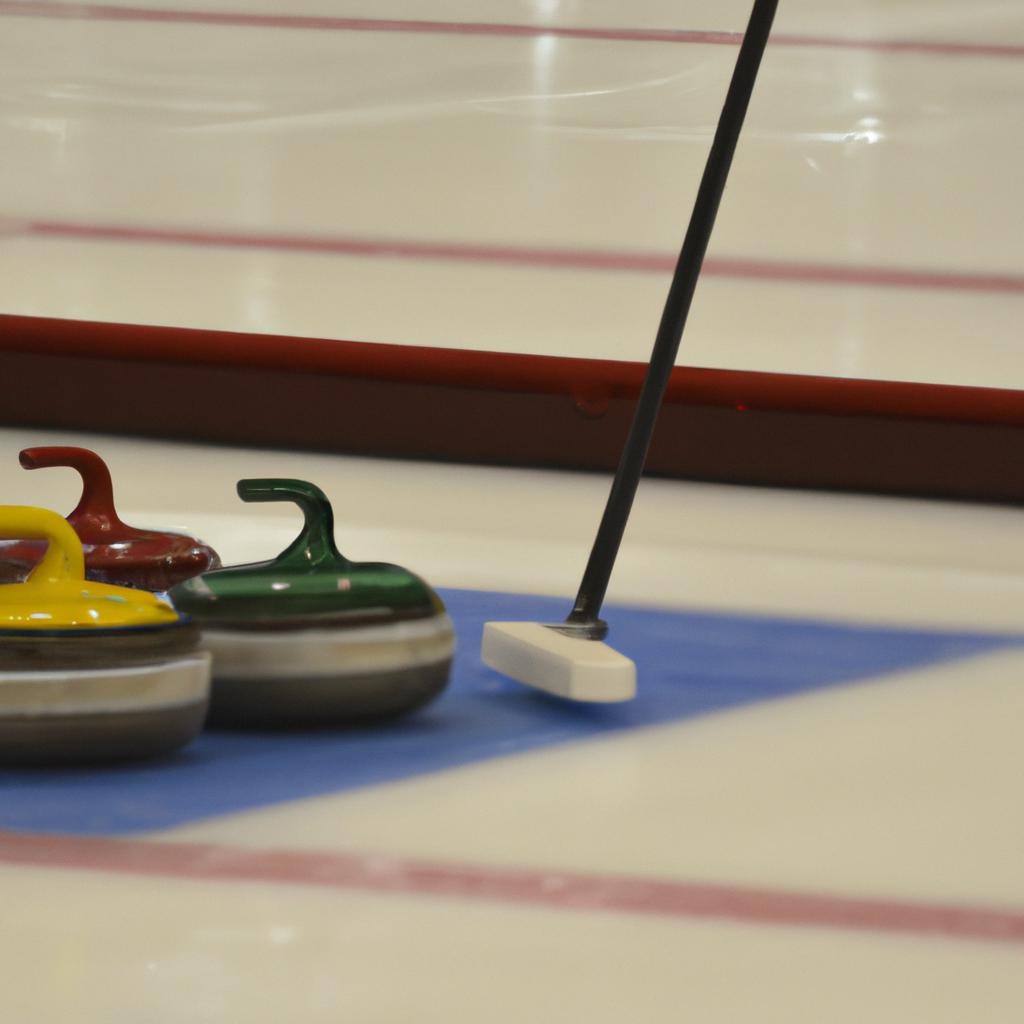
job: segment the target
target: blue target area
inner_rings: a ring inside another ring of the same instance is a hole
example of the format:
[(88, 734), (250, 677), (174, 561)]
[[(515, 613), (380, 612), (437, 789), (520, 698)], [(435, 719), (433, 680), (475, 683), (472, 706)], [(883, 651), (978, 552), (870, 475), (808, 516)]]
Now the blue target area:
[(252, 733), (209, 732), (177, 756), (161, 762), (102, 769), (0, 771), (0, 829), (99, 835), (149, 831), (291, 800), (338, 792), (612, 732), (645, 727), (970, 656), (1024, 643), (1019, 637), (855, 627), (788, 619), (619, 607), (606, 610), (612, 629), (609, 641), (638, 664), (639, 693), (635, 701), (621, 705), (581, 705), (560, 701), (505, 680), (479, 661), (481, 631), (485, 620), (560, 621), (568, 607), (564, 599), (458, 590), (442, 592), (456, 626), (459, 647), (450, 689), (432, 705), (408, 719), (377, 727), (327, 732)]

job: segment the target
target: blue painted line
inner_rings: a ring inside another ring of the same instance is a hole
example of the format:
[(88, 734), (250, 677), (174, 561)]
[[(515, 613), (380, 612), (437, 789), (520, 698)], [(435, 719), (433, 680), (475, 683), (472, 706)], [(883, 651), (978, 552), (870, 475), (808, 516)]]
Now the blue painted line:
[(482, 625), (487, 620), (559, 621), (567, 606), (566, 600), (472, 591), (444, 591), (460, 645), (450, 690), (439, 701), (407, 720), (385, 726), (338, 732), (271, 734), (209, 732), (176, 757), (157, 763), (97, 770), (8, 771), (0, 773), (0, 829), (93, 835), (118, 834), (165, 828), (285, 801), (343, 791), (597, 735), (672, 721), (1024, 644), (1020, 638), (845, 626), (798, 620), (629, 608), (608, 609), (612, 643), (636, 661), (640, 678), (639, 697), (626, 705), (576, 705), (527, 690), (498, 676), (478, 660)]

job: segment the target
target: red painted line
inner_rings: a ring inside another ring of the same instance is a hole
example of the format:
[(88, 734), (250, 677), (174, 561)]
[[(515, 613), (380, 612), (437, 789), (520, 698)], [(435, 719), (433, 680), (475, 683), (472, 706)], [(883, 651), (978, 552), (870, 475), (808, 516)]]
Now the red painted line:
[[(61, 19), (187, 24), (327, 31), (353, 31), (531, 38), (545, 36), (571, 39), (686, 44), (738, 45), (743, 33), (729, 31), (556, 26), (505, 23), (359, 18), (310, 15), (266, 14), (134, 7), (100, 4), (61, 4), (35, 0), (1, 0), (0, 15)], [(914, 53), (941, 56), (1024, 57), (1024, 45), (930, 40), (879, 40), (780, 33), (772, 36), (773, 45), (834, 48), (896, 53)]]
[(1007, 943), (1024, 943), (1024, 912), (846, 897), (759, 888), (647, 879), (637, 877), (504, 868), (340, 852), (254, 849), (208, 844), (159, 843), (136, 840), (0, 833), (0, 863), (221, 882), (255, 882), (422, 895), (569, 910), (692, 918), (723, 919), (763, 925), (828, 928), (881, 933), (895, 933)]
[[(257, 232), (193, 230), (127, 225), (37, 221), (0, 225), (0, 234), (116, 242), (176, 245), (204, 248), (238, 248), (331, 255), (349, 255), (428, 261), (449, 261), (581, 270), (671, 274), (676, 255), (649, 252), (514, 246), (335, 236), (276, 234)], [(1013, 294), (1024, 294), (1024, 275), (832, 264), (717, 257), (708, 257), (702, 272), (708, 277), (800, 283)]]
[(771, 40), (772, 45), (859, 50), (887, 53), (909, 53), (933, 56), (1013, 58), (1024, 57), (1024, 45), (965, 42), (953, 40), (872, 39), (858, 39), (843, 37), (773, 33)]
[(1024, 293), (1024, 275), (934, 270), (906, 269), (890, 267), (754, 260), (721, 258), (710, 258), (705, 262), (704, 273), (714, 276), (795, 282), (806, 284), (837, 284), (969, 292)]

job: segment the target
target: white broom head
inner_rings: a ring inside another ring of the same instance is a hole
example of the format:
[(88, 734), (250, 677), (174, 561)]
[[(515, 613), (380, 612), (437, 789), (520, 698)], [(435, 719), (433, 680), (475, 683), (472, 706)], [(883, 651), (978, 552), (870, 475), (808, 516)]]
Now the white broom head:
[(583, 702), (613, 703), (633, 699), (636, 691), (636, 670), (632, 661), (602, 641), (574, 637), (542, 623), (516, 622), (487, 622), (484, 629), (481, 657), (488, 666), (517, 681), (560, 697)]

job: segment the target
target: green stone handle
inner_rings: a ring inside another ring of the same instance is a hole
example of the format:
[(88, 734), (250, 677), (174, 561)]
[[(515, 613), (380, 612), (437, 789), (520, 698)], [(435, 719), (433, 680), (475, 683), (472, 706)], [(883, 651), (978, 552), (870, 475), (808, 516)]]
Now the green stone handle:
[(326, 495), (315, 485), (309, 482), (295, 479), (269, 478), (265, 479), (243, 479), (238, 482), (237, 491), (240, 498), (247, 502), (290, 501), (298, 505), (304, 513), (304, 526), (296, 540), (271, 563), (282, 568), (343, 572), (351, 569), (351, 563), (337, 550), (334, 540), (334, 520), (332, 507)]

